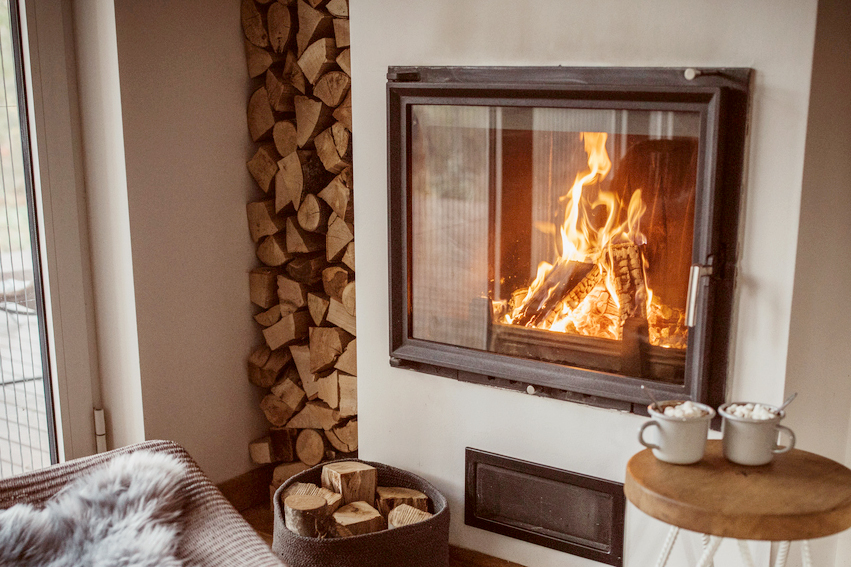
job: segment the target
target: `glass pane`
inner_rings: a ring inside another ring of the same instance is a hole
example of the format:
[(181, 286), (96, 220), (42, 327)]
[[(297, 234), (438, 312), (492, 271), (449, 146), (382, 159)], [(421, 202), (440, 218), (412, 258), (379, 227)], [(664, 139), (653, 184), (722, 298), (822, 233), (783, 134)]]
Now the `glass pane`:
[(412, 108), (411, 137), (411, 319), (414, 338), (670, 382), (683, 382), (688, 333), (684, 320), (693, 231), (700, 115), (690, 112), (508, 107), (417, 105)]
[(28, 170), (25, 166), (18, 101), (15, 54), (12, 36), (13, 31), (8, 0), (0, 1), (0, 67), (3, 77), (3, 88), (0, 94), (0, 168), (0, 255), (0, 479), (50, 465), (52, 460), (48, 430), (53, 427), (41, 350), (37, 285), (38, 272), (34, 267), (27, 180)]

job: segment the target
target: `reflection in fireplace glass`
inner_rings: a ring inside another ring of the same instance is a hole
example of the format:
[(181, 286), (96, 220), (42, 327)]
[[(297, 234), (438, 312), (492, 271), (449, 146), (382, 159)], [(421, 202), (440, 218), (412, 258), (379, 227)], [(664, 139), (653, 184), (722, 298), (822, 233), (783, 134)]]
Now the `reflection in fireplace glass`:
[(685, 319), (689, 271), (691, 265), (700, 116), (697, 112), (439, 105), (413, 105), (411, 119), (411, 327), (413, 338), (678, 384), (683, 383), (688, 334)]

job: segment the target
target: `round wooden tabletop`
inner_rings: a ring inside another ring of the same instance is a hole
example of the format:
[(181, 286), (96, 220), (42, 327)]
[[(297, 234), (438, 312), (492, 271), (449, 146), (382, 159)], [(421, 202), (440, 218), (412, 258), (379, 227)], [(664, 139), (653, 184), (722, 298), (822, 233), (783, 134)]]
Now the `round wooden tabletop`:
[(638, 453), (628, 461), (624, 489), (627, 497), (636, 507), (651, 516), (672, 525), (700, 533), (740, 539), (782, 541), (810, 539), (831, 535), (851, 527), (851, 470), (827, 458), (797, 449), (778, 455), (767, 465), (751, 467), (734, 464), (723, 458), (721, 440), (709, 440), (703, 460), (691, 465), (674, 465), (657, 460), (649, 448)]

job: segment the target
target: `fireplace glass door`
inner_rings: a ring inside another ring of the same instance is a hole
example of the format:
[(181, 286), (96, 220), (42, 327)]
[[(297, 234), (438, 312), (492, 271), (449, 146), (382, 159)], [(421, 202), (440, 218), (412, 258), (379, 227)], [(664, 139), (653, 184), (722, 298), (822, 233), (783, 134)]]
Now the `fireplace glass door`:
[[(639, 385), (649, 386), (659, 395), (709, 401), (723, 390), (733, 273), (724, 260), (734, 258), (744, 118), (741, 89), (748, 72), (694, 86), (675, 71), (616, 70), (604, 73), (605, 87), (588, 88), (594, 71), (547, 68), (524, 72), (501, 67), (479, 73), (472, 68), (420, 68), (414, 73), (400, 71), (388, 85), (389, 105), (391, 300), (391, 355), (394, 361), (442, 374), (454, 371), (638, 403)], [(567, 77), (560, 89), (555, 79)]]
[(697, 112), (437, 105), (413, 105), (411, 127), (411, 254), (412, 336), (417, 339), (682, 384), (688, 338), (685, 316), (692, 251), (697, 163), (699, 152), (700, 116)]

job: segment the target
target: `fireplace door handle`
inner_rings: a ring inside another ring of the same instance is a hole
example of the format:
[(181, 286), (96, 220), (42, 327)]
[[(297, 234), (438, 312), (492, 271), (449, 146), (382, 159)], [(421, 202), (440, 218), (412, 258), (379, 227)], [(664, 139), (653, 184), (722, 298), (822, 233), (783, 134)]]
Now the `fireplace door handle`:
[(706, 265), (694, 264), (690, 268), (685, 322), (687, 327), (691, 328), (695, 326), (696, 312), (697, 301), (700, 289), (701, 279), (712, 275), (713, 269), (711, 265)]

